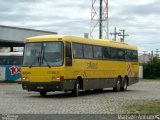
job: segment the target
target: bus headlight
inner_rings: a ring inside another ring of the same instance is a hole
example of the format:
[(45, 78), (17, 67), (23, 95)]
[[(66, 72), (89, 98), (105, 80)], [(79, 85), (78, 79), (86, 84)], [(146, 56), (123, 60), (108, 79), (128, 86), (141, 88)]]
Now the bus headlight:
[(27, 77), (23, 77), (22, 80), (23, 81), (28, 81), (29, 79)]
[(64, 81), (64, 76), (61, 76), (57, 77), (52, 77), (52, 80), (55, 81)]
[(64, 82), (64, 76), (61, 76), (56, 78), (57, 80), (62, 82), (63, 80)]

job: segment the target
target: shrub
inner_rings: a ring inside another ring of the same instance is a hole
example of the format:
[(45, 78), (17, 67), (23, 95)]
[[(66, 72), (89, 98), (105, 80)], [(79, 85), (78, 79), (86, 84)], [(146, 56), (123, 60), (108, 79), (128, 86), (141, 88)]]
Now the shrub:
[(147, 63), (144, 63), (143, 66), (143, 74), (144, 78), (153, 79), (160, 78), (160, 59), (159, 59), (156, 57), (155, 57)]

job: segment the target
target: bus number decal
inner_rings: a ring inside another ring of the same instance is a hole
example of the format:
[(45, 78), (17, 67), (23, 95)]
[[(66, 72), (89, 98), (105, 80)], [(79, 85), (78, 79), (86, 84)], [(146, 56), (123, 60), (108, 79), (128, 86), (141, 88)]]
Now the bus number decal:
[(87, 69), (97, 69), (98, 63), (94, 63), (91, 62), (87, 63)]

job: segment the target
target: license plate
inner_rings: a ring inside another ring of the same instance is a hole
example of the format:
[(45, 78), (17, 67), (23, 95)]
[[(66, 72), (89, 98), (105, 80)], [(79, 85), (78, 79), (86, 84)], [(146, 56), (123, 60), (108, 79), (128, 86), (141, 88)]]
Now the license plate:
[(45, 88), (42, 86), (37, 86), (36, 88), (41, 90)]

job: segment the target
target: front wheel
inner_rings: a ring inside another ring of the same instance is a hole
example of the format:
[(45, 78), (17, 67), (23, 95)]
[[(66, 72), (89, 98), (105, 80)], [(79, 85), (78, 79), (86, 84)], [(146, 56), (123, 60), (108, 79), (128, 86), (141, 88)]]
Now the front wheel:
[(76, 80), (74, 90), (73, 89), (73, 94), (75, 97), (79, 96), (79, 91), (80, 87), (79, 82), (80, 81)]
[(44, 97), (45, 96), (47, 95), (47, 92), (45, 91), (40, 91), (40, 95)]
[(121, 87), (121, 79), (119, 77), (116, 81), (116, 84), (114, 88), (113, 86), (113, 91), (118, 92), (120, 91)]
[(94, 89), (95, 92), (103, 92), (103, 88), (99, 88), (101, 89)]

